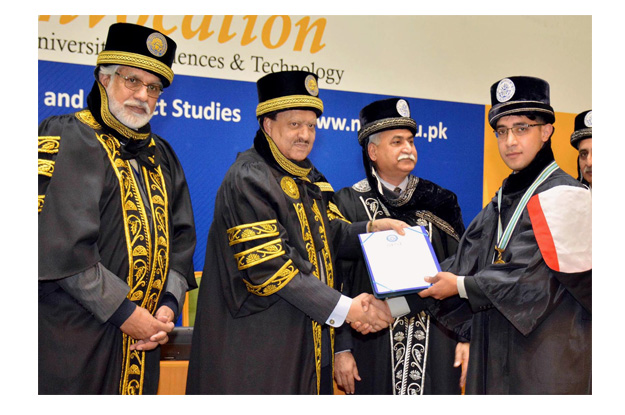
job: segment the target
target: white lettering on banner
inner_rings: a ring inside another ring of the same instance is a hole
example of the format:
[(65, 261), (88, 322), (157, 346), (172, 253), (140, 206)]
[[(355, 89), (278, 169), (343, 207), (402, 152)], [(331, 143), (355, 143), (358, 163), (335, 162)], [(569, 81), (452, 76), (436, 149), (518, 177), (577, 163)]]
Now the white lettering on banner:
[[(348, 132), (360, 130), (360, 121), (357, 119), (353, 119), (349, 120), (345, 118), (328, 116), (322, 116), (317, 119), (317, 129), (324, 130), (343, 131)], [(427, 138), (429, 143), (430, 142), (435, 139), (439, 139), (448, 140), (447, 131), (448, 127), (444, 127), (443, 122), (438, 122), (438, 125), (431, 125), (427, 127), (428, 133), (424, 134), (423, 131), (424, 129), (422, 125), (417, 124), (417, 130), (414, 138)]]
[(70, 95), (69, 93), (61, 92), (56, 93), (51, 91), (44, 92), (44, 99), (43, 101), (45, 106), (53, 107), (74, 108), (79, 109), (84, 107), (84, 90), (80, 89), (78, 93)]
[(432, 140), (437, 138), (442, 139), (447, 139), (446, 133), (447, 129), (447, 127), (443, 127), (443, 123), (441, 122), (440, 121), (438, 126), (429, 126), (428, 128), (428, 132), (427, 136), (424, 136), (424, 138), (428, 138), (428, 142), (431, 142)]
[[(237, 108), (232, 109), (227, 107), (222, 107), (221, 103), (212, 101), (207, 105), (196, 105), (180, 99), (175, 99), (172, 103), (172, 108), (171, 117), (180, 118), (222, 121), (227, 122), (241, 122), (241, 109)], [(80, 89), (78, 93), (72, 94), (65, 92), (58, 92), (48, 91), (44, 92), (43, 104), (48, 107), (70, 108), (79, 109), (85, 108), (86, 104), (84, 98), (84, 90)], [(153, 116), (168, 116), (168, 103), (163, 99), (158, 99)]]
[(175, 99), (172, 103), (173, 110), (171, 114), (173, 117), (178, 118), (183, 117), (189, 119), (199, 119), (231, 122), (239, 122), (241, 119), (241, 109), (231, 109), (227, 107), (221, 108), (221, 103), (212, 102), (206, 106), (191, 104), (187, 101), (184, 101), (180, 99)]

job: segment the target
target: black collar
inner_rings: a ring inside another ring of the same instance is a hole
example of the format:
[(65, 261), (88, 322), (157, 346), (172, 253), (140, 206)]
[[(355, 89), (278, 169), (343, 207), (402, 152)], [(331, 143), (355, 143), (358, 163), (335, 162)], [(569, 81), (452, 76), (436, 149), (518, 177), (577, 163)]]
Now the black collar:
[(554, 161), (554, 157), (551, 145), (551, 139), (549, 139), (543, 146), (529, 165), (524, 169), (518, 172), (510, 174), (504, 181), (502, 186), (504, 195), (527, 189), (534, 181), (538, 176), (550, 163)]

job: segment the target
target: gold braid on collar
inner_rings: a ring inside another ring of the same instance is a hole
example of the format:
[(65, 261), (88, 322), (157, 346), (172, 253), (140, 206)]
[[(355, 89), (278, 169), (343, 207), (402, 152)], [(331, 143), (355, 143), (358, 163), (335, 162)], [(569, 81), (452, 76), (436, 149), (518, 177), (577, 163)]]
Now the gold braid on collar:
[(272, 154), (277, 163), (286, 171), (290, 174), (300, 177), (305, 178), (310, 172), (312, 168), (303, 168), (298, 166), (294, 163), (288, 159), (282, 154), (273, 140), (264, 130), (262, 130), (265, 137), (268, 143)]

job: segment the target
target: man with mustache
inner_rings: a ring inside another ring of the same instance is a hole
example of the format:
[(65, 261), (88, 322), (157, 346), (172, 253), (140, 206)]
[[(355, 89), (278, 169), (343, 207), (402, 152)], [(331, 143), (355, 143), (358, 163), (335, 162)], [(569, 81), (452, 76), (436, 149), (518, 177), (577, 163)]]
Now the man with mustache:
[[(357, 234), (369, 231), (395, 229), (403, 235), (406, 224), (397, 220), (365, 221), (349, 224), (331, 201), (333, 188), (308, 158), (316, 138), (316, 123), (323, 110), (315, 74), (302, 71), (285, 71), (266, 75), (257, 82), (259, 102), (256, 112), (259, 124), (252, 148), (240, 154), (226, 174), (216, 196), (214, 217), (209, 232), (202, 281), (200, 285), (187, 384), (187, 394), (332, 394), (334, 327), (359, 321), (377, 332), (393, 321), (387, 305), (367, 293), (348, 298), (335, 289), (335, 258), (340, 255), (354, 256), (360, 252)], [(365, 300), (372, 304), (366, 311), (362, 305)]]
[(471, 340), (466, 392), (472, 394), (591, 394), (592, 332), (592, 218), (591, 191), (558, 167), (551, 149), (551, 137), (554, 131), (555, 113), (550, 104), (550, 85), (542, 79), (524, 76), (514, 76), (497, 81), (490, 89), (492, 105), (488, 117), (502, 160), (512, 170), (493, 199), (473, 220), (462, 237), (456, 255), (440, 265), (444, 271), (425, 279), (434, 284), (417, 295), (442, 300), (432, 308), (437, 320)]
[(576, 115), (574, 123), (574, 132), (572, 133), (570, 141), (572, 146), (579, 151), (577, 162), (578, 166), (578, 180), (582, 183), (592, 188), (592, 110), (588, 110)]
[(158, 31), (138, 25), (118, 23), (109, 28), (105, 49), (98, 55), (94, 85), (87, 99), (88, 108), (72, 114), (50, 117), (39, 125), (39, 394), (156, 394), (158, 386), (161, 344), (165, 344), (183, 305), (185, 291), (196, 286), (192, 261), (196, 238), (190, 196), (183, 170), (171, 146), (151, 130), (149, 122), (161, 93), (173, 80), (172, 66), (176, 48), (175, 42)]
[[(417, 152), (414, 141), (416, 122), (410, 116), (410, 107), (405, 99), (391, 98), (372, 102), (360, 111), (361, 128), (358, 132), (358, 141), (362, 148), (366, 178), (350, 187), (339, 190), (333, 200), (349, 221), (376, 220), (390, 217), (402, 220), (411, 225), (423, 225), (429, 234), (438, 259), (442, 260), (455, 253), (459, 238), (464, 229), (460, 208), (454, 193), (412, 173), (417, 161)], [(454, 335), (429, 317), (423, 300), (418, 306), (413, 307), (410, 314), (396, 320), (391, 327), (371, 335), (363, 336), (347, 327), (338, 329), (335, 377), (338, 385), (347, 393), (366, 394), (458, 394), (461, 390), (459, 383), (461, 371), (454, 368), (457, 341)], [(340, 260), (338, 265), (339, 273), (343, 280), (343, 292), (348, 295), (360, 292), (373, 292), (362, 253), (361, 254), (353, 260)], [(390, 299), (391, 308), (400, 303), (403, 299)], [(459, 345), (458, 353), (466, 351), (467, 345)]]

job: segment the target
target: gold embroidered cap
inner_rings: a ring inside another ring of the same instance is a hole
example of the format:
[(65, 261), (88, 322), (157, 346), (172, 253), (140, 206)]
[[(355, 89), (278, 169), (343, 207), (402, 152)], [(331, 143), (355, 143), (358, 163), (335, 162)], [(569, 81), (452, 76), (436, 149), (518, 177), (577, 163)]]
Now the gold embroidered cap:
[(98, 56), (96, 65), (106, 65), (117, 64), (139, 68), (155, 74), (162, 80), (164, 87), (168, 87), (173, 80), (174, 74), (171, 68), (175, 56), (176, 44), (172, 39), (153, 29), (135, 24), (125, 23), (116, 23), (110, 26), (104, 50)]
[(319, 118), (323, 111), (323, 104), (319, 96), (318, 80), (317, 75), (304, 71), (283, 71), (269, 74), (263, 77), (257, 81), (257, 87), (259, 102), (256, 112), (257, 118), (270, 112), (296, 109), (313, 110)]

